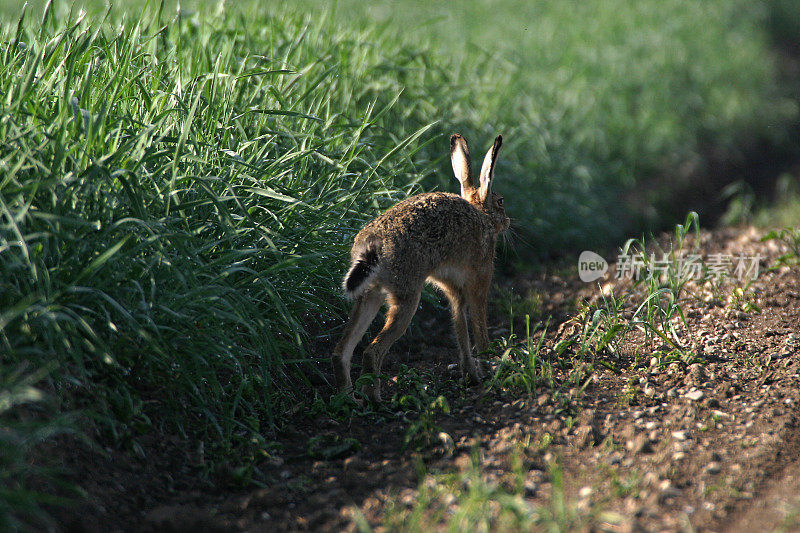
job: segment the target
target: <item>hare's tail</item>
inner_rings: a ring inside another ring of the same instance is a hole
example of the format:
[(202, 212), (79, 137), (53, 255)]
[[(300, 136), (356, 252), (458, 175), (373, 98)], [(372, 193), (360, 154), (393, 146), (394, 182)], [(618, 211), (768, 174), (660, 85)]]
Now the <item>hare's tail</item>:
[(345, 295), (349, 298), (358, 298), (370, 284), (379, 271), (379, 256), (383, 244), (381, 239), (376, 236), (372, 236), (361, 244), (353, 255), (353, 259), (349, 270), (344, 279), (344, 284)]

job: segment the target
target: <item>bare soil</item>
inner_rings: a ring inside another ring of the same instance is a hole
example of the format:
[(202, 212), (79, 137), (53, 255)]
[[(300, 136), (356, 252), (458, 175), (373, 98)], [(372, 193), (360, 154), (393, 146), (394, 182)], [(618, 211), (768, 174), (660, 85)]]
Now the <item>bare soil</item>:
[[(460, 385), (453, 367), (457, 351), (444, 314), (417, 318), (425, 337), (412, 336), (395, 347), (386, 372), (395, 377), (402, 363), (441, 378), (439, 387), (451, 406), (450, 414), (436, 414), (435, 425), (452, 437), (453, 444), (412, 451), (401, 446), (410, 422), (381, 411), (342, 420), (298, 411), (296, 424), (275, 437), (281, 448), (255, 465), (267, 481), (262, 488), (237, 488), (225, 480), (225, 471), (202, 477), (203, 452), (177, 440), (146, 443), (147, 458), (107, 449), (105, 456), (74, 443), (58, 452), (87, 495), (86, 501), (58, 514), (65, 531), (213, 531), (354, 530), (356, 513), (378, 526), (390, 500), (413, 506), (422, 472), (453, 472), (471, 467), (471, 455), (477, 452), (485, 475), (499, 484), (513, 484), (512, 465), (522, 452), (526, 497), (533, 505), (544, 504), (554, 489), (547, 465), (557, 461), (563, 468), (565, 493), (580, 506), (613, 512), (619, 520), (597, 521), (590, 527), (616, 531), (774, 531), (800, 531), (800, 410), (800, 271), (785, 266), (767, 271), (781, 250), (772, 242), (759, 242), (761, 232), (749, 227), (703, 233), (700, 253), (761, 254), (761, 273), (743, 294), (761, 310), (744, 311), (727, 300), (732, 290), (715, 295), (690, 285), (683, 303), (688, 341), (702, 360), (693, 364), (652, 364), (643, 346), (632, 347), (637, 360), (613, 360), (615, 370), (599, 367), (584, 390), (571, 390), (569, 410), (544, 388), (531, 395), (513, 395)], [(500, 283), (519, 294), (538, 293), (544, 296), (537, 320), (549, 319), (548, 346), (566, 333), (560, 326), (580, 304), (598, 297), (598, 286), (578, 281), (575, 269), (518, 276)], [(332, 442), (360, 443), (327, 460), (309, 453), (309, 440), (321, 436)], [(508, 319), (493, 309), (494, 337), (508, 334)], [(625, 290), (625, 280), (603, 282)], [(383, 397), (390, 398), (396, 387), (390, 383)]]

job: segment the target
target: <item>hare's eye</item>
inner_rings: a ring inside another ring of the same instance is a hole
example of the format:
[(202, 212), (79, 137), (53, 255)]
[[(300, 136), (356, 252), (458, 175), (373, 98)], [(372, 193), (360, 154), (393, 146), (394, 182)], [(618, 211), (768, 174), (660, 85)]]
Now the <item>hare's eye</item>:
[(503, 198), (498, 198), (497, 200), (497, 204), (502, 207), (504, 202)]

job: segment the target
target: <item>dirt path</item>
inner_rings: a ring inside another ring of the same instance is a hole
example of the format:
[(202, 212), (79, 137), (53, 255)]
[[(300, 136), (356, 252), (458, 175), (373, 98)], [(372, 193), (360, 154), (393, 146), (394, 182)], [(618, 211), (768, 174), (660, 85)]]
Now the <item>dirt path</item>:
[(733, 519), (725, 525), (724, 530), (734, 533), (743, 533), (757, 531), (800, 531), (800, 462), (796, 459), (768, 481), (762, 489), (757, 499), (750, 505), (743, 508), (733, 515)]
[[(202, 459), (194, 452), (154, 454), (146, 461), (122, 455), (83, 469), (93, 473), (83, 480), (91, 503), (64, 517), (77, 530), (183, 531), (197, 528), (252, 531), (353, 529), (389, 523), (403, 529), (443, 523), (481, 503), (465, 487), (482, 487), (498, 501), (520, 501), (536, 524), (613, 531), (668, 531), (691, 528), (697, 531), (800, 530), (800, 338), (800, 274), (795, 267), (763, 271), (782, 250), (772, 242), (761, 243), (756, 229), (744, 228), (702, 234), (701, 254), (762, 255), (761, 273), (752, 284), (712, 288), (688, 285), (682, 307), (687, 326), (680, 331), (698, 360), (688, 361), (652, 356), (651, 347), (631, 340), (629, 351), (596, 365), (588, 381), (572, 387), (567, 382), (577, 363), (561, 368), (554, 347), (570, 335), (570, 325), (562, 322), (584, 304), (596, 302), (601, 291), (572, 274), (523, 276), (507, 283), (521, 296), (517, 308), (533, 311), (535, 320), (552, 319), (541, 353), (552, 364), (555, 387), (539, 384), (531, 394), (509, 389), (460, 386), (453, 365), (455, 349), (442, 317), (433, 316), (419, 325), (442, 333), (399, 343), (387, 372), (394, 377), (385, 398), (398, 392), (428, 401), (440, 395), (448, 401), (449, 412), (440, 408), (405, 410), (399, 395), (382, 407), (352, 417), (313, 409), (298, 414), (298, 423), (278, 437), (279, 449), (256, 464), (265, 486), (257, 490), (225, 488), (225, 473), (213, 476), (214, 484), (202, 484), (193, 465)], [(489, 504), (482, 512), (490, 528), (504, 528), (505, 504)], [(493, 312), (495, 337), (509, 333), (501, 304)], [(605, 280), (617, 295), (629, 289), (630, 282)], [(403, 448), (404, 438), (431, 443)], [(516, 331), (525, 326), (517, 314)]]

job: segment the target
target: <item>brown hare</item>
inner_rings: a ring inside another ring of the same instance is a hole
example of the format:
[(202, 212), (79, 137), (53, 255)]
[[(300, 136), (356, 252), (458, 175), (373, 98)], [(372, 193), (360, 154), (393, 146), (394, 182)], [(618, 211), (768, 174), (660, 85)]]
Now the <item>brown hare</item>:
[(491, 191), (496, 161), (503, 137), (498, 135), (485, 157), (481, 170), (479, 188), (473, 184), (470, 157), (466, 141), (459, 133), (451, 136), (450, 152), (453, 170), (461, 185), (461, 195), (442, 192), (424, 193), (403, 200), (369, 223), (356, 235), (351, 252), (351, 266), (344, 279), (344, 289), (347, 296), (355, 300), (351, 315), (332, 357), (337, 384), (341, 390), (351, 392), (350, 365), (353, 351), (385, 300), (388, 304), (385, 325), (363, 354), (363, 372), (376, 375), (372, 383), (364, 386), (363, 391), (372, 401), (380, 402), (379, 376), (383, 359), (390, 347), (405, 331), (416, 311), (424, 283), (429, 282), (441, 289), (450, 301), (459, 354), (459, 367), (463, 377), (467, 374), (477, 382), (482, 380), (482, 371), (473, 356), (467, 326), (467, 308), (478, 351), (487, 350), (489, 343), (486, 320), (487, 300), (493, 269), (497, 235), (509, 227), (510, 220), (505, 213), (502, 196)]

